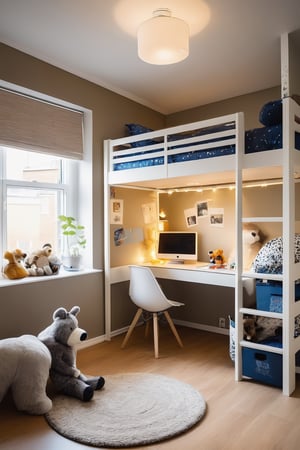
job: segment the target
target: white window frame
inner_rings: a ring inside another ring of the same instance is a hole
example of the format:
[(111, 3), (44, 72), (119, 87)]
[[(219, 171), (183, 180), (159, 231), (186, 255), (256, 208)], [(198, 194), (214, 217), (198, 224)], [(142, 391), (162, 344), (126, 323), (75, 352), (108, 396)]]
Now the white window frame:
[[(40, 183), (23, 182), (4, 179), (4, 166), (0, 160), (0, 176), (2, 181), (0, 183), (0, 196), (1, 210), (6, 210), (4, 202), (6, 202), (5, 194), (8, 186), (29, 186), (35, 188), (41, 187), (41, 188), (57, 190), (63, 188), (64, 192), (63, 197), (64, 207), (64, 214), (74, 216), (79, 219), (81, 223), (85, 225), (87, 244), (83, 257), (84, 266), (88, 269), (93, 269), (93, 251), (92, 238), (93, 234), (92, 230), (93, 218), (92, 209), (93, 205), (92, 192), (93, 192), (92, 183), (92, 111), (77, 105), (29, 90), (0, 80), (0, 86), (20, 92), (37, 98), (54, 103), (63, 107), (72, 108), (83, 112), (83, 125), (84, 129), (83, 138), (84, 140), (83, 145), (84, 151), (82, 160), (78, 161), (68, 159), (68, 168), (64, 171), (65, 178), (62, 184)], [(1, 214), (0, 229), (0, 251), (2, 255), (6, 249), (4, 247), (7, 237), (6, 232), (6, 211), (5, 214)]]

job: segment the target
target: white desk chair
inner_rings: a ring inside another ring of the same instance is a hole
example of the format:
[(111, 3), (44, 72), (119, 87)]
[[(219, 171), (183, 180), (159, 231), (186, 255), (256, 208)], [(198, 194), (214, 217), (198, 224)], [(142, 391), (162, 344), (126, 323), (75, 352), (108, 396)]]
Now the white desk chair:
[(138, 307), (138, 309), (122, 343), (121, 348), (125, 347), (143, 311), (143, 310), (152, 314), (153, 322), (154, 342), (155, 358), (159, 358), (158, 341), (158, 313), (163, 312), (176, 339), (180, 347), (184, 347), (173, 322), (167, 310), (172, 307), (185, 305), (184, 304), (176, 301), (172, 301), (166, 298), (155, 277), (152, 272), (148, 267), (140, 266), (130, 266), (130, 280), (129, 295), (131, 299)]

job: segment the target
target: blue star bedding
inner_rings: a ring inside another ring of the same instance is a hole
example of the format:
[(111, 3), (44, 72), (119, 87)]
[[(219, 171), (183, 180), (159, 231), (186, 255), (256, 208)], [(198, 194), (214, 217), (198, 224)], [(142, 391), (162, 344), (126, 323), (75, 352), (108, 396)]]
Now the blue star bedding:
[[(232, 141), (233, 134), (230, 135), (230, 130), (234, 130), (235, 125), (229, 122), (220, 126), (210, 127), (193, 132), (171, 135), (167, 137), (168, 153), (168, 164), (209, 158), (235, 154), (235, 145)], [(253, 129), (245, 132), (245, 154), (278, 149), (283, 148), (282, 135), (282, 99), (266, 103), (261, 109), (259, 116), (259, 120), (263, 127)], [(142, 157), (140, 152), (136, 153), (134, 152), (127, 154), (133, 160), (124, 162), (118, 162), (119, 155), (116, 153), (113, 158), (114, 163), (113, 168), (114, 171), (153, 166), (158, 166), (164, 164), (164, 156), (159, 152), (162, 139), (145, 139), (130, 143), (130, 148), (137, 150), (143, 146)], [(130, 136), (135, 136), (154, 131), (139, 124), (129, 123), (126, 127)], [(300, 134), (295, 132), (295, 148), (300, 150)], [(223, 132), (227, 132), (227, 136), (217, 137), (219, 132)], [(177, 153), (171, 151), (180, 148), (185, 151)], [(189, 138), (189, 142), (185, 144), (184, 141), (185, 136)], [(194, 149), (198, 145), (201, 144), (201, 150)], [(202, 140), (197, 142), (197, 136)], [(209, 144), (207, 150), (205, 144)], [(207, 134), (208, 139), (204, 140)]]

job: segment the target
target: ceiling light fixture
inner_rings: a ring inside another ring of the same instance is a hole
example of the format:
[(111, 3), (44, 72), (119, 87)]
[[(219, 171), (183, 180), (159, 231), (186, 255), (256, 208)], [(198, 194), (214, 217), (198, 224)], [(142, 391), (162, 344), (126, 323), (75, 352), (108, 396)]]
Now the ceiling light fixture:
[(170, 10), (166, 8), (161, 8), (153, 11), (153, 17), (147, 20), (140, 25), (137, 32), (138, 48), (138, 56), (144, 61), (151, 64), (162, 65), (174, 64), (183, 60), (189, 55), (189, 28), (186, 22), (181, 19), (173, 17)]

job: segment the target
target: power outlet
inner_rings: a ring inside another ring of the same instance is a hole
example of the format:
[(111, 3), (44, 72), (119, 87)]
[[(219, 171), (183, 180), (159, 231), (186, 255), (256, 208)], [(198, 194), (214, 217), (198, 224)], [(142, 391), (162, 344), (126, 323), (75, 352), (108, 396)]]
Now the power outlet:
[(219, 328), (225, 328), (225, 318), (220, 317), (219, 320)]

